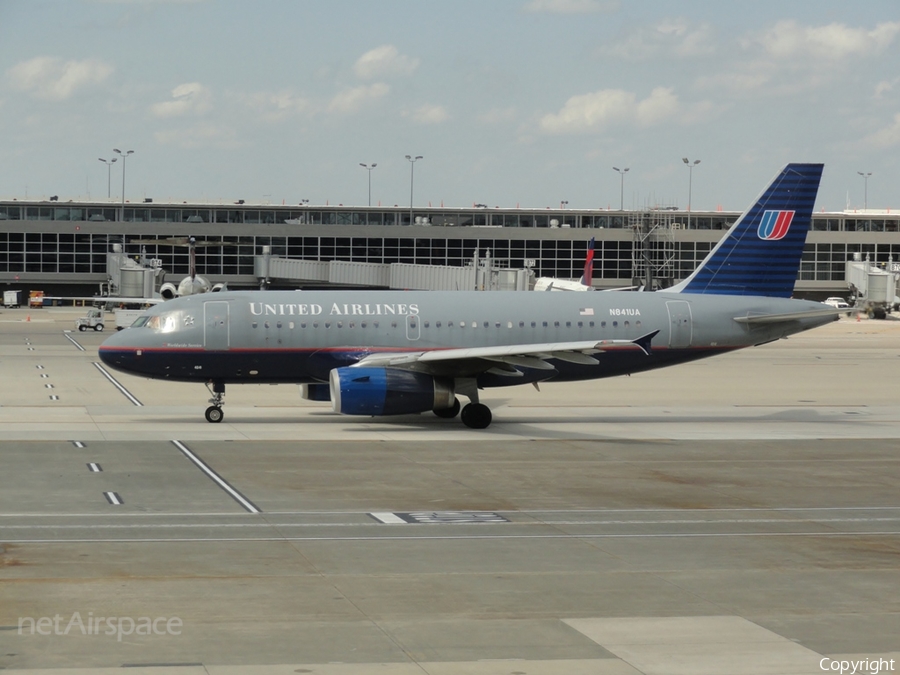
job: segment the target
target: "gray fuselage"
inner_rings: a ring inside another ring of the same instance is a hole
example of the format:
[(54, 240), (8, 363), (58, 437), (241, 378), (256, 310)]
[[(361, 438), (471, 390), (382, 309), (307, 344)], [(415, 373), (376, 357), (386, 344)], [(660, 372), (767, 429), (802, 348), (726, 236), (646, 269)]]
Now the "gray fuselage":
[[(419, 352), (439, 349), (591, 341), (616, 341), (616, 346), (598, 352), (596, 364), (577, 364), (549, 359), (556, 370), (518, 379), (492, 376), (478, 360), (447, 365), (449, 377), (478, 377), (479, 387), (501, 386), (545, 379), (566, 380), (599, 378), (657, 368), (774, 340), (833, 321), (830, 315), (767, 323), (746, 323), (734, 319), (748, 316), (795, 313), (823, 308), (820, 303), (776, 298), (656, 292), (591, 292), (587, 293), (390, 291), (235, 291), (176, 298), (150, 309), (135, 325), (109, 338), (100, 348), (101, 359), (112, 367), (148, 377), (187, 381), (324, 383), (333, 368), (351, 365), (370, 354), (390, 352)], [(656, 331), (649, 355), (634, 347), (621, 344)]]

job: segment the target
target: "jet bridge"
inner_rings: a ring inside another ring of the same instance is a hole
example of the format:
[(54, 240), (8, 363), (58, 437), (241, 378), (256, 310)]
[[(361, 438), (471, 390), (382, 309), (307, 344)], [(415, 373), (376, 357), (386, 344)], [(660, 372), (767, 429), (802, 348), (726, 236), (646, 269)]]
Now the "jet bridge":
[(384, 264), (341, 261), (314, 261), (277, 257), (264, 250), (263, 254), (256, 257), (254, 263), (255, 276), (259, 279), (261, 288), (267, 288), (273, 281), (325, 285), (364, 287), (411, 290), (528, 290), (533, 272), (527, 269), (500, 268), (488, 253), (482, 258), (477, 251), (470, 264), (461, 267), (399, 263)]
[(900, 275), (900, 265), (889, 258), (888, 263), (884, 265), (872, 264), (867, 254), (865, 260), (861, 260), (861, 255), (856, 253), (853, 260), (846, 261), (846, 281), (855, 301), (850, 303), (865, 310), (870, 317), (881, 319), (886, 318), (886, 314), (897, 309), (900, 299), (897, 295), (897, 282)]

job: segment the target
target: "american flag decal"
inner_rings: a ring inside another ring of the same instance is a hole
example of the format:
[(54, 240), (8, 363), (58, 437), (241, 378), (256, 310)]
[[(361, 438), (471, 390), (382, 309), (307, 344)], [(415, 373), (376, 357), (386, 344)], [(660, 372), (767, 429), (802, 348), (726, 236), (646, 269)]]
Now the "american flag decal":
[(582, 316), (593, 316), (594, 314), (594, 309), (592, 308), (580, 308), (578, 313)]

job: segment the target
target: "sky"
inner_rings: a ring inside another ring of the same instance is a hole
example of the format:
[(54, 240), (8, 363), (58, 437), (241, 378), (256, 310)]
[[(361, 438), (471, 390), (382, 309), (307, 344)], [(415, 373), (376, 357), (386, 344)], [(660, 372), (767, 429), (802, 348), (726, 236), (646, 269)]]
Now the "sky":
[(0, 199), (101, 199), (122, 197), (123, 161), (112, 150), (135, 151), (124, 160), (126, 200), (284, 203), (367, 205), (370, 176), (372, 204), (409, 206), (433, 206), (616, 208), (676, 207), (697, 210), (744, 210), (787, 161), (826, 163), (816, 210), (900, 208), (900, 5), (894, 0), (812, 0), (733, 2), (710, 0), (169, 0), (0, 0)]

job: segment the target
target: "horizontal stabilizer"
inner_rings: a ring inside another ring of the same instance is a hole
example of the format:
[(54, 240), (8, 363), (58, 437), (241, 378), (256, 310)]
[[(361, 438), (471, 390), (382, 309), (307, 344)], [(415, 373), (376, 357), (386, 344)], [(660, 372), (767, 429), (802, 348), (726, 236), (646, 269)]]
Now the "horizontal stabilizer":
[(848, 311), (847, 308), (839, 309), (830, 307), (821, 309), (797, 312), (774, 314), (763, 314), (734, 317), (735, 322), (747, 324), (773, 324), (793, 321), (808, 318), (812, 318), (828, 316), (837, 316)]

